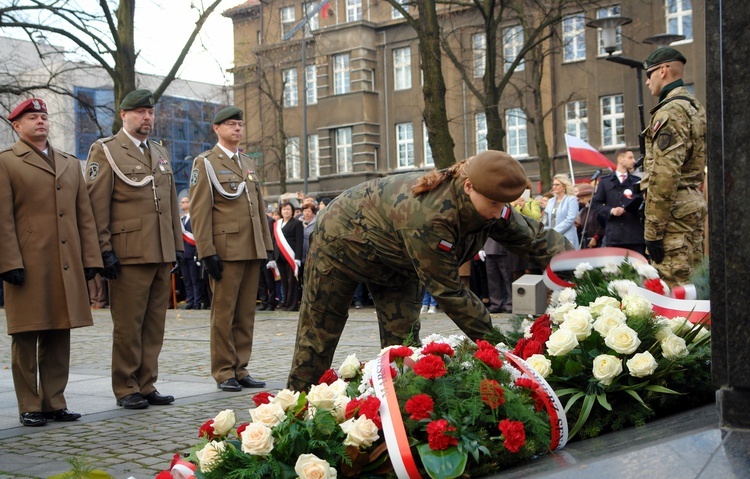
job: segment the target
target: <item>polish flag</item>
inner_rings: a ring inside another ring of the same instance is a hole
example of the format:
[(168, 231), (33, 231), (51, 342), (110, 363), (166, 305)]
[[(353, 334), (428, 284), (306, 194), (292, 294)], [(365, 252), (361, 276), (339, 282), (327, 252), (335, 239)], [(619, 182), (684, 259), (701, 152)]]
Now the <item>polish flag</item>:
[(328, 1), (325, 1), (321, 13), (322, 18), (327, 19), (333, 12), (331, 7), (328, 3)]
[(604, 155), (584, 141), (576, 137), (566, 134), (565, 133), (565, 138), (568, 154), (571, 160), (586, 164), (616, 170), (616, 165)]

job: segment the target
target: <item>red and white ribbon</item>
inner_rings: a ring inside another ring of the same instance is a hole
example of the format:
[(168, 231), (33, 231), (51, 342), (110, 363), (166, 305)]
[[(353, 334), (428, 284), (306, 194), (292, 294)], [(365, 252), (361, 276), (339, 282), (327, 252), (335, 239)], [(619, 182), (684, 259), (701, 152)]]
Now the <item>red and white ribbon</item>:
[(195, 479), (196, 477), (194, 474), (196, 470), (195, 464), (182, 460), (174, 461), (172, 467), (170, 471), (174, 479)]
[[(184, 222), (180, 221), (182, 233), (182, 236), (185, 243), (195, 246), (195, 241), (193, 233), (186, 230)], [(186, 218), (184, 221), (187, 221)]]
[(294, 276), (298, 277), (298, 267), (295, 261), (295, 253), (283, 234), (281, 220), (275, 222), (274, 235), (279, 249), (289, 265), (293, 268)]
[(575, 285), (559, 277), (556, 273), (562, 271), (573, 271), (580, 263), (587, 262), (594, 268), (603, 267), (609, 264), (621, 264), (627, 257), (631, 264), (635, 262), (649, 263), (645, 257), (634, 251), (623, 248), (608, 247), (600, 248), (568, 251), (555, 255), (550, 262), (545, 270), (543, 277), (544, 282), (547, 287), (552, 290), (557, 290), (575, 286)]
[(706, 318), (707, 324), (710, 324), (710, 301), (702, 300), (678, 299), (661, 295), (641, 287), (631, 285), (628, 289), (628, 294), (635, 294), (643, 297), (651, 302), (653, 311), (658, 315), (669, 318), (682, 317), (687, 318), (691, 323), (696, 323)]

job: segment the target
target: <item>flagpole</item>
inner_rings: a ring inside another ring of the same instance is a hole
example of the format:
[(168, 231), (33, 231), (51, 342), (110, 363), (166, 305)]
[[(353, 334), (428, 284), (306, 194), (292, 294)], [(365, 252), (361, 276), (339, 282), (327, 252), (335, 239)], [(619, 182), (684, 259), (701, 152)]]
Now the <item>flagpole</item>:
[(566, 149), (568, 156), (569, 167), (570, 171), (571, 181), (575, 186), (575, 179), (573, 169), (572, 160), (570, 152), (570, 148), (568, 144), (568, 139), (569, 135), (565, 134)]

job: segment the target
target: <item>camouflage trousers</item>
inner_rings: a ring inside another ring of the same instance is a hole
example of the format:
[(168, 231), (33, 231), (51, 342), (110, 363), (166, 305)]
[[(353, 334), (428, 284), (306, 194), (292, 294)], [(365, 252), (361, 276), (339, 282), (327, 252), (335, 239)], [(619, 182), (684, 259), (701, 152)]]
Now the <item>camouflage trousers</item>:
[(703, 247), (704, 225), (707, 208), (703, 195), (695, 189), (679, 189), (677, 195), (670, 219), (666, 226), (665, 234), (663, 239), (664, 249), (664, 260), (659, 264), (654, 264), (661, 278), (671, 287), (689, 283), (695, 267), (701, 264), (704, 254)]
[(414, 280), (386, 286), (368, 281), (363, 270), (353, 268), (346, 270), (323, 251), (311, 245), (309, 257), (315, 260), (307, 262), (304, 274), (304, 285), (294, 354), (287, 387), (297, 391), (307, 391), (311, 385), (316, 384), (323, 373), (331, 366), (336, 348), (348, 317), (348, 313), (358, 283), (363, 282), (367, 284), (375, 304), (379, 326), (381, 347), (402, 344), (408, 340), (419, 343), (419, 320), (423, 289), (415, 275)]

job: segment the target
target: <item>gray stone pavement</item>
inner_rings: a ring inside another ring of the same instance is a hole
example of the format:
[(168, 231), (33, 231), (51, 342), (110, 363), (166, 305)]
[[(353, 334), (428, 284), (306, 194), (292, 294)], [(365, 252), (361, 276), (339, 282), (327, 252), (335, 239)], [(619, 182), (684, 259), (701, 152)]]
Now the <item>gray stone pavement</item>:
[[(85, 414), (79, 422), (51, 423), (41, 429), (20, 426), (10, 370), (10, 336), (0, 336), (0, 478), (41, 478), (70, 471), (69, 457), (84, 457), (94, 468), (105, 470), (117, 479), (148, 479), (167, 467), (175, 453), (187, 452), (196, 441), (199, 426), (223, 409), (234, 409), (240, 421), (248, 420), (251, 397), (257, 390), (229, 393), (218, 391), (210, 373), (208, 361), (208, 311), (168, 311), (166, 339), (161, 357), (158, 387), (161, 393), (176, 395), (177, 401), (171, 406), (154, 406), (138, 411), (128, 411), (117, 407), (110, 387), (111, 321), (109, 310), (96, 310), (94, 314), (95, 326), (73, 330), (70, 380), (66, 393), (69, 409)], [(572, 444), (561, 451), (504, 472), (497, 477), (535, 477), (574, 478), (629, 477), (650, 478), (689, 477), (712, 478), (750, 477), (750, 433), (721, 431), (717, 426), (718, 417), (712, 405), (638, 428)], [(283, 388), (289, 369), (296, 329), (296, 312), (258, 312), (256, 322), (254, 349), (249, 368), (254, 377), (265, 380), (271, 390)], [(378, 330), (373, 308), (352, 311), (334, 360), (336, 366), (349, 354), (356, 353), (361, 360), (370, 359), (379, 352)], [(444, 314), (423, 315), (422, 333), (452, 334), (460, 331)], [(510, 325), (510, 315), (494, 315), (496, 325)], [(0, 323), (4, 322), (4, 310), (0, 309)]]

